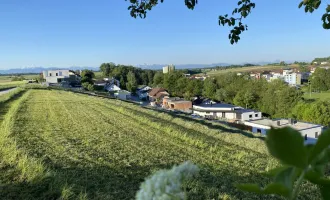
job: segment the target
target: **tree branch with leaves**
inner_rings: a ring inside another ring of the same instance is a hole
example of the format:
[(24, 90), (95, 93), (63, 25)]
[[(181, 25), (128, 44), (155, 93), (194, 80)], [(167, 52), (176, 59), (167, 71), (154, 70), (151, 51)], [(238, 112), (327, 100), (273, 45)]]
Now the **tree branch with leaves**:
[[(229, 14), (221, 15), (219, 17), (219, 26), (227, 26), (232, 27), (228, 36), (231, 44), (237, 43), (241, 39), (240, 36), (243, 32), (248, 30), (248, 25), (243, 23), (243, 20), (250, 15), (252, 11), (256, 6), (256, 4), (250, 0), (242, 0), (238, 1), (237, 6), (229, 16)], [(130, 10), (130, 15), (135, 18), (139, 17), (142, 18), (146, 18), (147, 12), (153, 10), (151, 9), (159, 4), (164, 2), (164, 0), (129, 0), (131, 5), (127, 9)], [(317, 9), (319, 8), (322, 3), (321, 0), (304, 0), (299, 4), (298, 8), (304, 7), (305, 12), (313, 13)], [(321, 19), (323, 23), (323, 28), (330, 30), (330, 5), (327, 5), (326, 10)], [(188, 9), (193, 10), (198, 3), (198, 0), (183, 0)]]

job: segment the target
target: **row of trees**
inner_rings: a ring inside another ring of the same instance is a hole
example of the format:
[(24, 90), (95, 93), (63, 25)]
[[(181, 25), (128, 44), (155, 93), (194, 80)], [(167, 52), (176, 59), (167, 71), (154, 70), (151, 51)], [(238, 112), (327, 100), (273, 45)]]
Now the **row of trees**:
[(310, 79), (311, 86), (314, 92), (315, 91), (325, 91), (330, 90), (330, 70), (329, 70), (322, 68), (318, 67), (313, 74)]
[(122, 89), (126, 89), (134, 93), (139, 84), (140, 85), (153, 85), (153, 82), (154, 76), (156, 72), (153, 70), (149, 70), (138, 68), (131, 66), (121, 65), (117, 65), (113, 63), (104, 63), (100, 65), (100, 70), (105, 77), (113, 77), (120, 81), (120, 86)]

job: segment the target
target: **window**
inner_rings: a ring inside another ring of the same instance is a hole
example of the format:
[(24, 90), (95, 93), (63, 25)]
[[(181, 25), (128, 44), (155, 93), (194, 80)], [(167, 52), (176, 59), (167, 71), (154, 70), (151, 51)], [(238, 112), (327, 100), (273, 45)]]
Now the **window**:
[(249, 118), (252, 118), (252, 115), (249, 115)]
[(257, 133), (261, 133), (261, 129), (257, 129)]
[(318, 138), (318, 132), (315, 132), (315, 138)]
[(305, 134), (305, 140), (309, 139), (307, 138), (307, 134)]
[(52, 73), (49, 73), (49, 76), (52, 76)]
[(210, 112), (206, 112), (206, 114), (210, 114)]
[(258, 114), (255, 114), (255, 117), (258, 117)]
[(56, 76), (58, 76), (58, 73), (56, 73)]

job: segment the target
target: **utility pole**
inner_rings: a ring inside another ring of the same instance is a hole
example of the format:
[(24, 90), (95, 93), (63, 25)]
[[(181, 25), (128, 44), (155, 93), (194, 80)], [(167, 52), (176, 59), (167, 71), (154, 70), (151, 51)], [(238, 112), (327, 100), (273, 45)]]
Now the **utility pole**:
[(311, 97), (311, 83), (309, 79), (310, 92), (310, 99)]

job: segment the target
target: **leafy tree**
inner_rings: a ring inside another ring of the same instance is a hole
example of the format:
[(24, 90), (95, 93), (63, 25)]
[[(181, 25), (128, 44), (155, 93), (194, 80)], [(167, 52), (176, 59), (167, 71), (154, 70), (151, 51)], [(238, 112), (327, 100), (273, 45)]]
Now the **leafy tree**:
[(111, 62), (112, 63), (102, 63), (100, 67), (100, 71), (102, 72), (104, 76), (109, 77), (110, 73), (115, 67), (116, 66), (115, 64)]
[(164, 78), (163, 73), (160, 71), (158, 71), (154, 76), (153, 81), (153, 85), (156, 87), (158, 87), (162, 86)]
[(234, 99), (234, 104), (237, 105), (248, 108), (252, 108), (254, 103), (256, 100), (255, 94), (250, 90), (246, 91), (242, 90), (239, 92), (238, 92)]
[(316, 68), (316, 69), (311, 78), (310, 77), (311, 84), (311, 88), (312, 86), (313, 90), (320, 91), (326, 91), (330, 89), (330, 81), (329, 83), (330, 77), (330, 71), (323, 68)]
[(175, 93), (174, 95), (176, 96), (183, 97), (186, 91), (186, 90), (188, 83), (189, 80), (185, 77), (182, 77), (177, 80), (176, 81), (175, 89)]
[[(238, 5), (231, 13), (231, 17), (227, 14), (219, 16), (219, 26), (226, 26), (232, 27), (228, 36), (231, 44), (237, 43), (240, 38), (241, 33), (242, 33), (248, 29), (248, 26), (241, 21), (251, 14), (252, 9), (257, 5), (250, 0), (239, 0), (237, 4)], [(135, 18), (138, 17), (145, 18), (148, 10), (149, 11), (154, 7), (160, 3), (164, 3), (164, 0), (130, 0), (131, 5), (127, 8), (130, 10), (130, 15)], [(305, 12), (313, 13), (315, 9), (318, 9), (321, 4), (321, 0), (304, 0), (299, 4), (298, 8), (304, 7)], [(325, 14), (322, 16), (323, 26), (324, 29), (330, 29), (330, 5), (327, 5)], [(187, 8), (193, 10), (197, 4), (199, 0), (184, 0), (185, 4)]]
[(119, 79), (120, 83), (120, 88), (122, 89), (126, 89), (126, 82), (123, 75), (121, 75)]
[(299, 71), (302, 72), (309, 72), (309, 70), (307, 66), (305, 65), (300, 65), (299, 67)]
[(91, 70), (86, 69), (81, 72), (81, 77), (88, 77), (89, 79), (93, 79), (95, 76), (94, 72)]
[(211, 99), (215, 99), (215, 95), (217, 86), (214, 79), (212, 78), (207, 78), (204, 80), (203, 95), (204, 96)]
[(227, 98), (227, 93), (225, 89), (223, 88), (218, 89), (216, 90), (215, 99), (222, 102), (226, 100)]
[(135, 92), (137, 88), (137, 83), (135, 74), (131, 71), (127, 74), (127, 80), (126, 87), (128, 90), (129, 91), (133, 93), (135, 93)]

